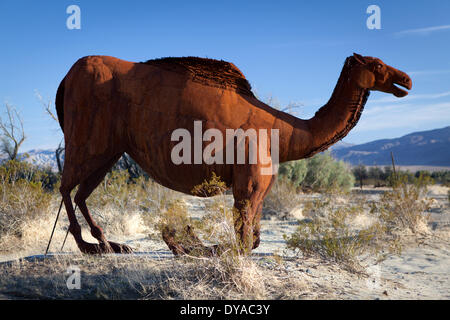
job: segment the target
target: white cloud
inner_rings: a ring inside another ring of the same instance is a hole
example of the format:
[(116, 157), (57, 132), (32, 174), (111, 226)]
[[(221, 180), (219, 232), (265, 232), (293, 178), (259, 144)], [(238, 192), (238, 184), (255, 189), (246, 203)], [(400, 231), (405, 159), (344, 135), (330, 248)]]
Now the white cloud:
[(438, 31), (446, 30), (450, 29), (450, 25), (442, 25), (440, 26), (436, 26), (423, 28), (411, 29), (405, 30), (398, 32), (397, 32), (394, 34), (398, 36), (405, 35), (427, 35), (433, 32)]
[(393, 102), (402, 103), (414, 100), (422, 100), (437, 99), (446, 97), (450, 96), (450, 91), (447, 91), (439, 93), (423, 94), (412, 94), (400, 99), (396, 97), (392, 96), (388, 96), (370, 101), (370, 102), (375, 103), (391, 103)]
[(414, 71), (406, 72), (408, 75), (413, 76), (430, 75), (431, 75), (449, 74), (450, 70), (424, 70), (422, 71)]
[(412, 127), (419, 127), (433, 123), (446, 123), (450, 124), (450, 102), (446, 102), (444, 103), (440, 103), (428, 105), (420, 106), (408, 104), (396, 105), (375, 106), (366, 111), (364, 111), (361, 119), (354, 131), (358, 132), (393, 129)]

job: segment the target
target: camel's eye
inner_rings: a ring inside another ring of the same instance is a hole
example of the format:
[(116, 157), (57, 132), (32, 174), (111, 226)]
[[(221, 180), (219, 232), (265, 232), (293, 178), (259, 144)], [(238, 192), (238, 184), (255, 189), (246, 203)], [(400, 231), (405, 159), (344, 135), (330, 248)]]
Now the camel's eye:
[(379, 70), (383, 67), (382, 66), (381, 64), (377, 64), (376, 66), (377, 70)]

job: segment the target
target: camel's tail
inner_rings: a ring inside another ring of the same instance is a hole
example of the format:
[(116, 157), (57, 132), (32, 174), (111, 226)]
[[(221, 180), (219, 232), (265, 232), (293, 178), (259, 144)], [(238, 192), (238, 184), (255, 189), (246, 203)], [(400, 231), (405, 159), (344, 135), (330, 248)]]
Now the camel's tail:
[(65, 77), (61, 82), (57, 90), (57, 92), (55, 102), (58, 120), (62, 130), (64, 133), (64, 95), (65, 87), (64, 83), (65, 81)]

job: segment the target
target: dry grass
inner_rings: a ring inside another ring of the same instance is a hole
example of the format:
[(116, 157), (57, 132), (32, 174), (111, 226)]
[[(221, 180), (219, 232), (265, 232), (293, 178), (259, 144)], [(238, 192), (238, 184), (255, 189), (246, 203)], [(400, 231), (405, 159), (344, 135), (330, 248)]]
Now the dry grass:
[(380, 218), (386, 226), (390, 233), (403, 233), (407, 232), (411, 234), (420, 235), (428, 234), (429, 231), (427, 225), (430, 215), (425, 213), (430, 209), (433, 200), (427, 196), (428, 192), (428, 187), (432, 182), (430, 178), (422, 175), (418, 178), (415, 178), (412, 183), (408, 183), (408, 176), (398, 176), (393, 182), (392, 190), (385, 192), (378, 203), (374, 205), (373, 209), (379, 213)]
[[(299, 298), (309, 291), (307, 281), (301, 277), (287, 277), (277, 264), (270, 259), (255, 261), (242, 257), (231, 271), (219, 258), (203, 259), (184, 258), (180, 259), (158, 259), (141, 256), (113, 256), (93, 257), (75, 256), (58, 256), (40, 260), (14, 262), (0, 265), (0, 273), (9, 275), (0, 279), (1, 293), (12, 298), (43, 299), (282, 299)], [(66, 282), (69, 275), (67, 271), (70, 266), (75, 266), (81, 269), (81, 289), (67, 290)]]
[(11, 249), (17, 249), (29, 244), (31, 239), (35, 238), (36, 228), (29, 229), (35, 224), (42, 225), (43, 221), (48, 219), (49, 210), (52, 206), (52, 194), (45, 192), (37, 172), (29, 165), (14, 161), (11, 161), (0, 167), (0, 251), (7, 251)]
[[(50, 236), (60, 201), (60, 193), (44, 191), (40, 183), (24, 170), (13, 170), (0, 167), (0, 253), (37, 252), (43, 252)], [(124, 171), (118, 172), (114, 171), (108, 175), (102, 183), (88, 199), (88, 206), (96, 221), (105, 230), (106, 236), (124, 237), (137, 234), (152, 234), (155, 238), (157, 231), (155, 226), (158, 222), (159, 215), (162, 210), (166, 210), (175, 197), (176, 193), (142, 177), (130, 182), (129, 174)], [(57, 250), (63, 241), (68, 224), (67, 215), (63, 206), (55, 233), (53, 250)], [(83, 235), (89, 241), (96, 241), (91, 239), (89, 229), (84, 219), (78, 210), (79, 221), (83, 229)], [(78, 250), (69, 240), (66, 250)]]

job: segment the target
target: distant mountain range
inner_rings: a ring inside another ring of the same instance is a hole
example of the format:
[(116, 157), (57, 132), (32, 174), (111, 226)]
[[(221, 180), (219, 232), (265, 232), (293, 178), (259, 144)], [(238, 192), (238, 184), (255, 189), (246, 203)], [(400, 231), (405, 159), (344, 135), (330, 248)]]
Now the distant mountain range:
[(34, 150), (30, 150), (23, 154), (20, 154), (23, 156), (24, 154), (28, 155), (28, 156), (25, 161), (40, 166), (44, 166), (42, 167), (48, 166), (52, 168), (52, 170), (57, 171), (57, 164), (55, 150), (49, 149), (45, 150), (39, 149), (32, 149)]
[[(27, 162), (41, 167), (50, 167), (53, 171), (57, 171), (57, 164), (55, 150), (49, 149), (35, 149), (19, 154), (19, 159), (23, 159)], [(3, 155), (0, 155), (0, 162), (4, 161), (7, 158)]]
[[(450, 167), (450, 126), (444, 128), (426, 131), (412, 133), (399, 138), (378, 140), (367, 143), (356, 145), (343, 142), (338, 142), (330, 148), (332, 155), (336, 158), (354, 165), (362, 164), (367, 165), (378, 165), (382, 166), (391, 164), (390, 152), (393, 152), (396, 164), (403, 166), (443, 166)], [(50, 166), (52, 170), (57, 171), (57, 167), (55, 151), (51, 149), (34, 149), (20, 155), (28, 154), (26, 161), (41, 166)]]
[(393, 152), (396, 164), (404, 166), (414, 166), (418, 165), (425, 166), (450, 166), (450, 126), (444, 128), (412, 133), (399, 138), (378, 140), (363, 144), (346, 146), (342, 144), (336, 148), (332, 148), (332, 155), (336, 158), (354, 165), (362, 164), (367, 165), (391, 165), (391, 160), (390, 153)]

